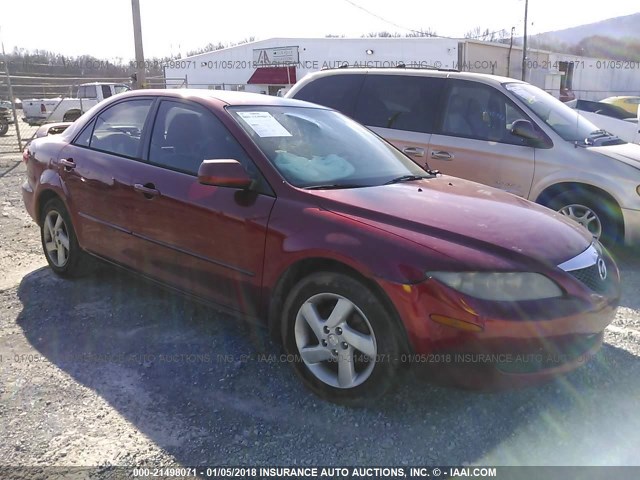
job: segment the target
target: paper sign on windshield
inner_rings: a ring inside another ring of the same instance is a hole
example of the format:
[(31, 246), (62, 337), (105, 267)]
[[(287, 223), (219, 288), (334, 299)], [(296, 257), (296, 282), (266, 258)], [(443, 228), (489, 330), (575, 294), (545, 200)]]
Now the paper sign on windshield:
[(256, 133), (259, 137), (288, 137), (292, 136), (281, 123), (268, 112), (238, 112), (238, 114)]

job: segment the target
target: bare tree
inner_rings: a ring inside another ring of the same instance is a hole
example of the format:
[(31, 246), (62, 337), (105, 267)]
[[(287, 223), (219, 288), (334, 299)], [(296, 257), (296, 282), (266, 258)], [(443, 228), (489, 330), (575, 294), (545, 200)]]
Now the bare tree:
[(436, 37), (438, 36), (436, 32), (429, 27), (426, 30), (421, 28), (420, 30), (413, 31), (409, 33), (405, 34), (405, 37)]
[(361, 36), (361, 38), (396, 38), (401, 37), (401, 34), (394, 32), (393, 33), (386, 31), (382, 31), (378, 32), (371, 32)]
[(504, 29), (499, 30), (495, 31), (490, 31), (488, 28), (484, 29), (478, 26), (464, 34), (464, 38), (469, 39), (476, 39), (481, 41), (490, 42), (499, 42), (503, 43), (510, 38), (510, 34), (508, 30)]

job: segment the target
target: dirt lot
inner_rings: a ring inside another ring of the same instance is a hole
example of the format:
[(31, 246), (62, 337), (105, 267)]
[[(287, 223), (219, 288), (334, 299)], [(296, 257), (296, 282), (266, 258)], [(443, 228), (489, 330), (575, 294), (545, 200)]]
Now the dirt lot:
[(46, 267), (39, 243), (39, 231), (23, 209), (19, 190), (25, 171), (16, 154), (0, 156), (0, 415), (0, 465), (129, 465), (136, 464), (229, 465), (293, 464), (363, 465), (470, 464), (507, 465), (640, 465), (640, 255), (639, 250), (621, 249), (614, 251), (623, 274), (624, 294), (615, 322), (607, 329), (604, 348), (590, 363), (566, 377), (540, 387), (492, 394), (483, 394), (433, 386), (414, 373), (374, 408), (349, 409), (322, 402), (303, 389), (287, 364), (257, 356), (280, 353), (261, 330), (242, 325), (238, 321), (107, 267), (79, 281), (60, 280)]

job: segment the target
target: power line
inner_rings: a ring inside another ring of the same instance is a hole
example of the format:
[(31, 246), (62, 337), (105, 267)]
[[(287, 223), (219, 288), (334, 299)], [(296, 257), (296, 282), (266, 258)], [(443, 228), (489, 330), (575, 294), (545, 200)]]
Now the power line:
[(343, 0), (351, 5), (380, 20), (386, 23), (394, 26), (403, 30), (407, 30), (415, 33), (422, 34), (428, 36), (444, 38), (448, 38), (449, 37), (444, 37), (437, 35), (428, 33), (423, 31), (419, 31), (411, 28), (402, 26), (396, 23), (386, 19), (379, 15), (357, 4), (351, 0)]
[[(426, 36), (440, 38), (445, 38), (449, 39), (453, 37), (439, 35), (432, 33), (425, 32), (421, 30), (417, 30), (404, 26), (400, 25), (377, 14), (357, 4), (351, 0), (343, 0), (348, 3), (354, 7), (384, 22), (397, 28)], [(463, 38), (470, 39), (477, 39), (503, 32), (509, 32), (505, 29), (501, 29), (494, 31), (485, 33), (475, 36), (467, 37)]]

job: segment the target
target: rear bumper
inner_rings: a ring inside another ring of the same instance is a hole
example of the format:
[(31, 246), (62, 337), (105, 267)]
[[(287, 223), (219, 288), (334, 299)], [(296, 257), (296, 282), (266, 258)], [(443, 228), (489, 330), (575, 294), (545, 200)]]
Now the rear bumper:
[(36, 207), (36, 199), (35, 194), (27, 179), (25, 180), (21, 187), (23, 202), (24, 202), (25, 208), (33, 220), (37, 222)]
[(624, 236), (624, 243), (627, 245), (640, 245), (640, 210), (627, 209), (623, 208), (622, 211), (625, 235)]
[(37, 117), (23, 117), (22, 120), (26, 123), (27, 123), (31, 126), (41, 125), (47, 122), (45, 118)]

